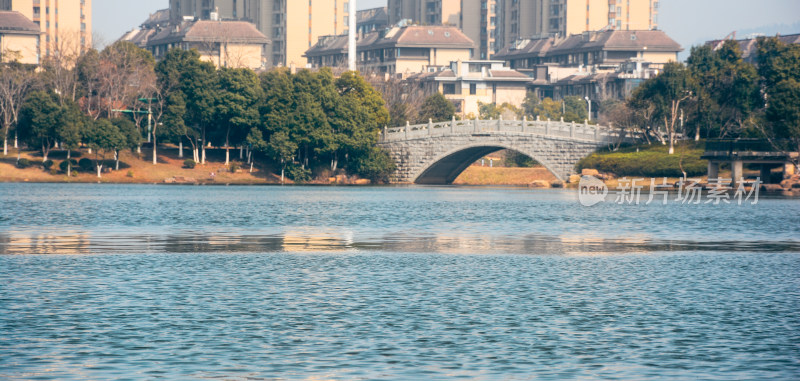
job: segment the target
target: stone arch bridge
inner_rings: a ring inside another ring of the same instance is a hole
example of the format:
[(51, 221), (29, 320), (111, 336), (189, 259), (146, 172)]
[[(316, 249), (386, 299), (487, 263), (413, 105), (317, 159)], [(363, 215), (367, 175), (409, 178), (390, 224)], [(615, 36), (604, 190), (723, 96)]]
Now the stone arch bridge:
[(510, 149), (531, 157), (543, 165), (559, 179), (565, 181), (575, 172), (575, 167), (579, 160), (591, 154), (599, 148), (628, 139), (608, 127), (552, 121), (453, 120), (448, 122), (408, 125), (401, 127), (385, 128), (378, 145), (389, 151), (398, 166), (391, 179), (395, 183), (450, 184), (469, 166), (484, 156), (503, 149)]

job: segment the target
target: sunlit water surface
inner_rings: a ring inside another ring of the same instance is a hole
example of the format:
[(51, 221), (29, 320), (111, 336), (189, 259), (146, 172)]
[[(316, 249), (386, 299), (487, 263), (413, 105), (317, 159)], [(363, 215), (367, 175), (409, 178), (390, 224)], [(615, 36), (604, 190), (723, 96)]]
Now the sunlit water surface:
[(763, 197), (757, 205), (617, 205), (579, 206), (575, 192), (488, 188), (433, 188), (194, 187), (0, 184), (0, 304), (0, 378), (27, 379), (200, 378), (243, 379), (527, 379), (602, 378), (799, 379), (800, 367), (800, 200)]

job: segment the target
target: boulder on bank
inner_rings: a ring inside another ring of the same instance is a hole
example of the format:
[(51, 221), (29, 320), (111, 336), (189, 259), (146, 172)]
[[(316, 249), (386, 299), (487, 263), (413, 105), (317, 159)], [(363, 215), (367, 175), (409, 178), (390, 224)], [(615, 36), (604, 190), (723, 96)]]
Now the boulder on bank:
[(564, 188), (565, 185), (564, 182), (563, 182), (559, 180), (556, 180), (552, 182), (551, 181), (550, 186), (553, 188)]
[(600, 172), (598, 170), (594, 169), (583, 169), (581, 173), (582, 176), (591, 176), (598, 177), (600, 176)]
[(550, 188), (551, 184), (549, 182), (542, 180), (536, 180), (529, 184), (530, 189), (531, 188)]
[(189, 178), (181, 176), (176, 176), (174, 177), (165, 179), (164, 182), (166, 184), (196, 184), (197, 180), (193, 178)]
[(581, 175), (571, 175), (568, 181), (571, 184), (575, 184), (579, 183), (582, 177)]

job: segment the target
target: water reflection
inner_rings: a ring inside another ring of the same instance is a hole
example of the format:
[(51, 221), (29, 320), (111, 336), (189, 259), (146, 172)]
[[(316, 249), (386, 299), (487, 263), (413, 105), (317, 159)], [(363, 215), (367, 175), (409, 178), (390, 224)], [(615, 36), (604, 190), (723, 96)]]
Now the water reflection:
[(280, 252), (293, 253), (316, 252), (378, 251), (391, 252), (458, 254), (564, 254), (573, 255), (692, 251), (751, 252), (800, 252), (800, 242), (737, 241), (733, 240), (705, 241), (656, 239), (652, 237), (642, 236), (626, 238), (607, 238), (592, 236), (580, 237), (572, 235), (554, 236), (533, 234), (520, 236), (487, 235), (427, 234), (402, 232), (371, 237), (357, 234), (351, 231), (334, 231), (310, 233), (301, 230), (275, 234), (233, 234), (229, 232), (186, 231), (172, 234), (144, 233), (132, 234), (69, 231), (65, 232), (35, 233), (20, 231), (0, 232), (0, 253), (11, 254), (67, 254), (190, 253), (251, 253)]

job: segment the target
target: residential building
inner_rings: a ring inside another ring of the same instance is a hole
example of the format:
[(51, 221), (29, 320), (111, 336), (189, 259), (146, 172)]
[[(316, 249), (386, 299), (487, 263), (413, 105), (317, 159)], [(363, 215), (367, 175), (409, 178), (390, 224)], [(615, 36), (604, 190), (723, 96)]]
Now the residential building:
[(466, 35), (475, 42), (472, 59), (476, 59), (485, 60), (490, 58), (497, 48), (496, 43), (497, 30), (503, 30), (501, 24), (503, 15), (498, 13), (499, 5), (504, 0), (462, 0), (461, 18), (459, 26)]
[(389, 20), (390, 24), (395, 25), (404, 20), (410, 20), (414, 23), (424, 25), (448, 25), (457, 26), (460, 24), (461, 0), (388, 0)]
[(315, 43), (320, 36), (343, 34), (348, 30), (349, 0), (326, 0), (322, 1), (302, 0), (170, 0), (170, 9), (173, 22), (181, 21), (187, 18), (210, 19), (213, 13), (222, 20), (242, 20), (254, 23), (259, 30), (272, 41), (271, 51), (267, 52), (269, 64), (277, 66), (299, 65), (304, 62), (303, 53)]
[(147, 20), (141, 24), (139, 28), (134, 29), (128, 32), (119, 39), (122, 41), (128, 41), (133, 43), (142, 48), (146, 49), (149, 39), (164, 28), (169, 28), (172, 23), (170, 17), (170, 9), (163, 9), (157, 11), (149, 16)]
[(85, 49), (91, 46), (92, 29), (91, 0), (0, 0), (0, 10), (13, 11), (19, 12), (39, 26), (42, 36), (40, 43), (40, 53), (42, 57), (49, 56), (53, 50), (58, 48), (62, 43), (71, 45), (79, 49)]
[[(758, 58), (758, 39), (765, 36), (756, 36), (754, 37), (750, 37), (743, 39), (736, 40), (740, 47), (742, 54), (743, 61), (753, 64), (757, 64)], [(790, 35), (777, 35), (776, 37), (783, 42), (787, 44), (800, 44), (800, 34), (792, 34)], [(721, 40), (714, 40), (706, 42), (706, 44), (712, 46), (715, 50), (720, 48), (727, 39)], [(734, 34), (733, 33), (735, 39), (735, 32)]]
[[(408, 75), (421, 72), (429, 67), (449, 65), (451, 61), (468, 60), (472, 55), (473, 42), (455, 26), (405, 26), (372, 32), (361, 36), (357, 43), (357, 61), (358, 69), (363, 72)], [(305, 53), (311, 67), (347, 67), (347, 35), (321, 37), (317, 44)]]
[(657, 64), (662, 64), (672, 61), (678, 61), (678, 53), (683, 50), (680, 45), (661, 30), (608, 30), (596, 32), (587, 32), (566, 37), (552, 37), (533, 39), (522, 39), (509, 44), (492, 57), (506, 61), (513, 69), (527, 69), (536, 65), (551, 64), (567, 67), (597, 66), (601, 69), (615, 69), (625, 62), (635, 60)]
[(530, 87), (540, 98), (560, 99), (565, 96), (574, 95), (598, 100), (612, 98), (624, 99), (643, 81), (657, 74), (667, 62), (678, 60), (678, 53), (682, 51), (681, 46), (662, 31), (656, 30), (608, 30), (599, 32), (587, 32), (567, 37), (553, 37), (519, 40), (505, 47), (493, 57), (506, 61), (511, 68), (523, 72), (533, 78)]
[(0, 62), (4, 62), (17, 61), (24, 64), (40, 65), (39, 47), (41, 31), (39, 27), (21, 13), (14, 11), (0, 11)]
[(389, 24), (388, 19), (387, 7), (378, 7), (380, 8), (375, 8), (357, 11), (357, 29), (359, 33), (363, 34), (387, 28)]
[(487, 104), (494, 103), (498, 105), (505, 103), (520, 107), (526, 96), (528, 84), (532, 79), (524, 74), (504, 66), (503, 61), (476, 60), (454, 61), (445, 69), (422, 73), (409, 77), (406, 81), (419, 84), (410, 88), (419, 89), (427, 94), (438, 92), (454, 103), (458, 112), (462, 115), (480, 115), (480, 103)]
[(595, 31), (607, 29), (624, 30), (648, 30), (657, 28), (657, 21), (659, 0), (503, 0), (503, 12), (507, 17), (503, 24), (502, 42), (505, 44), (516, 39), (549, 34), (558, 34), (564, 36), (590, 31)]
[(162, 29), (150, 37), (147, 42), (147, 47), (153, 54), (156, 59), (161, 59), (172, 48), (191, 49), (197, 49), (201, 55), (201, 59), (212, 62), (218, 67), (249, 68), (256, 70), (266, 68), (264, 53), (269, 42), (268, 38), (251, 23), (243, 21), (199, 20), (197, 21), (186, 21), (181, 24)]

